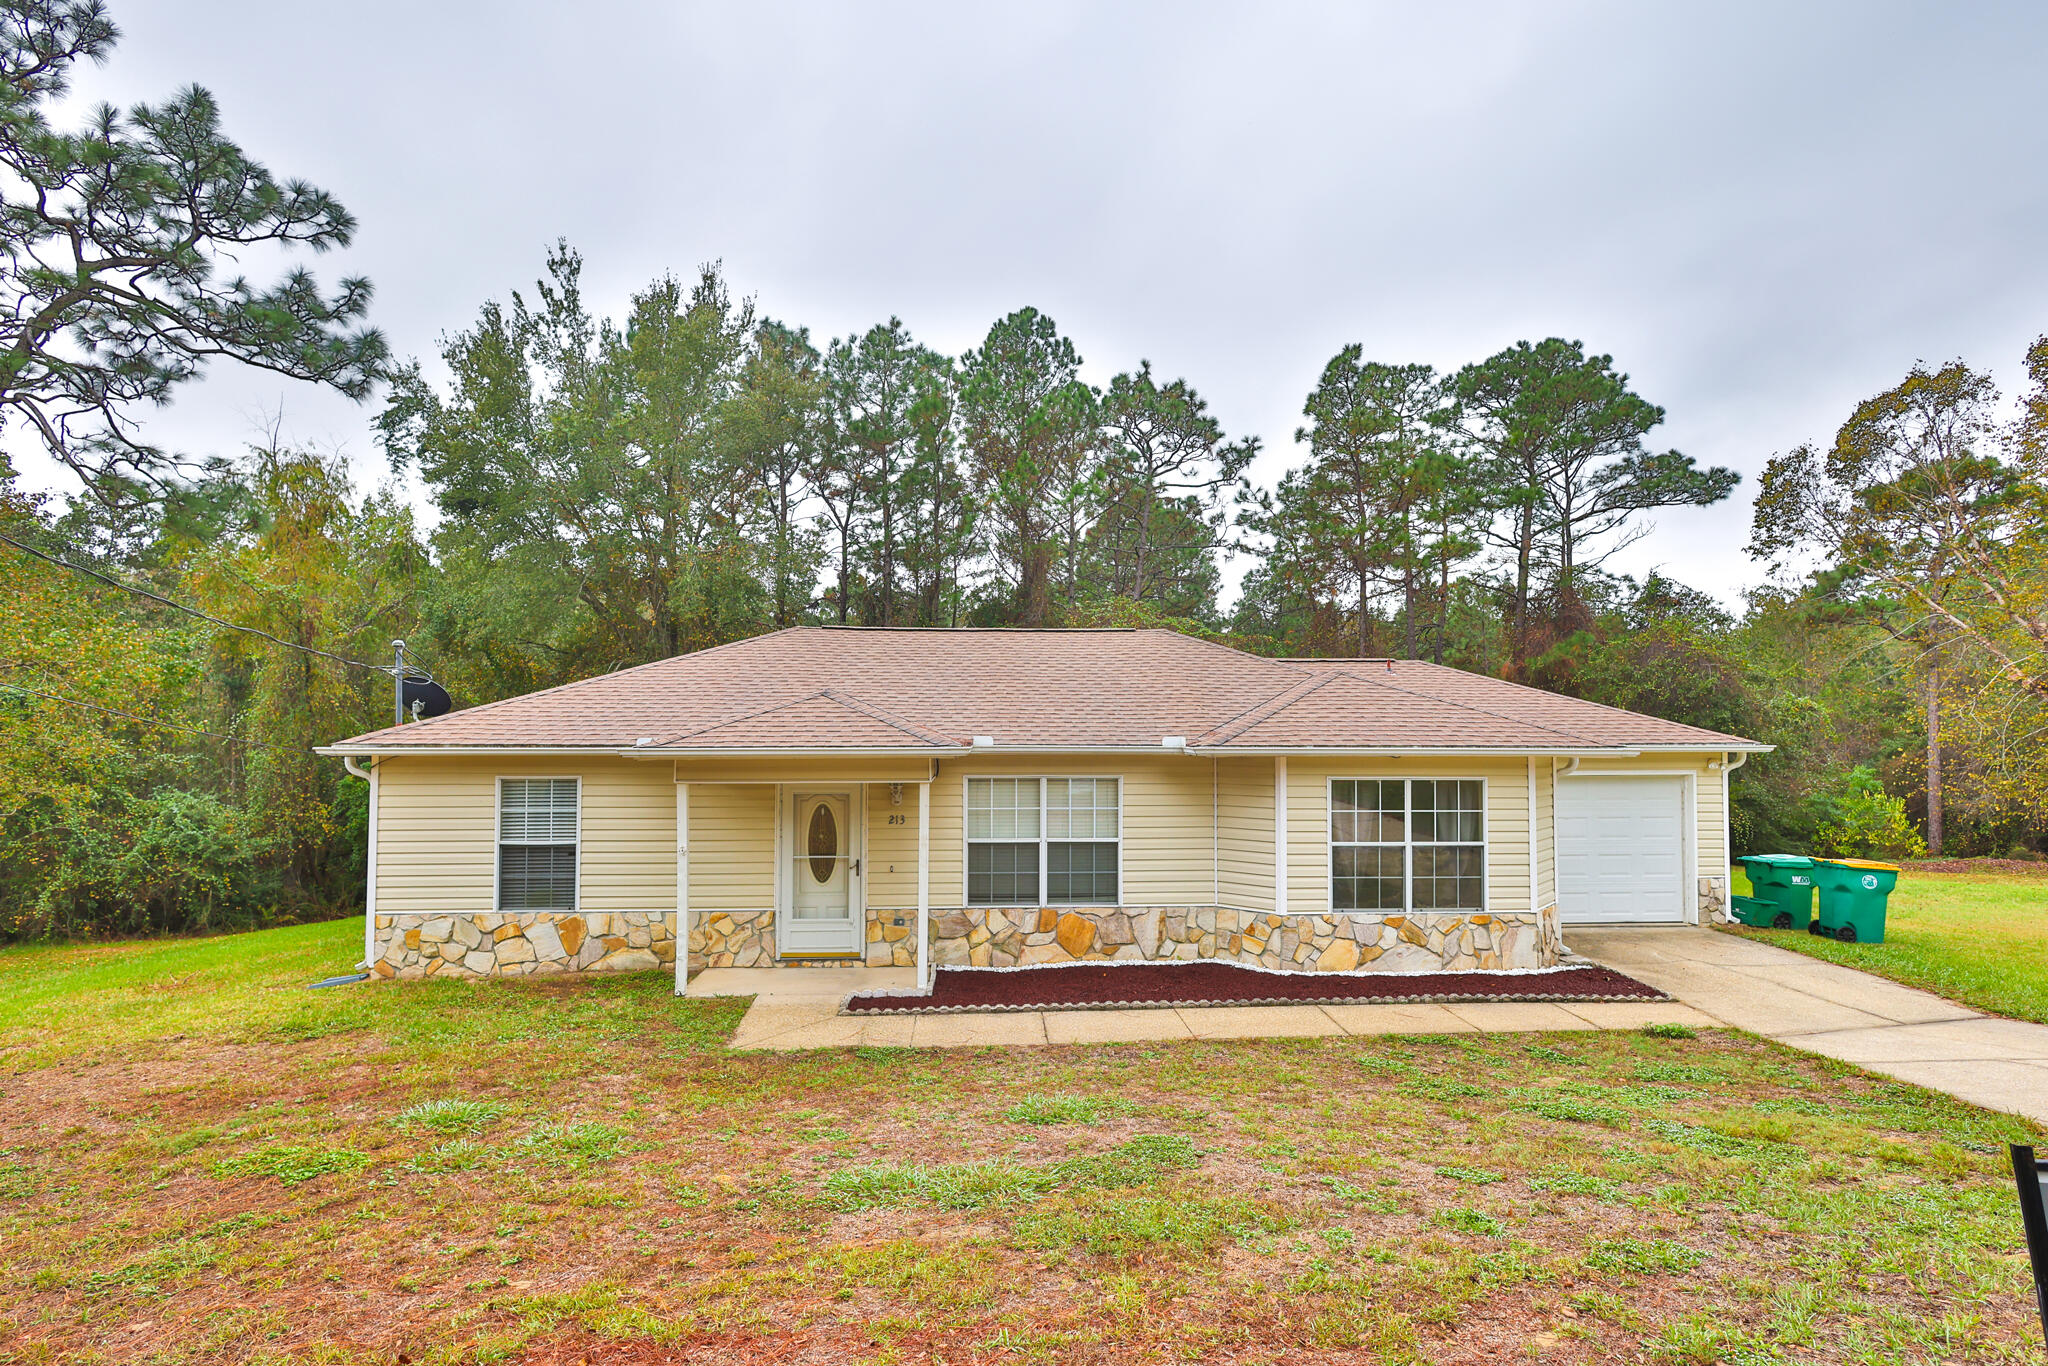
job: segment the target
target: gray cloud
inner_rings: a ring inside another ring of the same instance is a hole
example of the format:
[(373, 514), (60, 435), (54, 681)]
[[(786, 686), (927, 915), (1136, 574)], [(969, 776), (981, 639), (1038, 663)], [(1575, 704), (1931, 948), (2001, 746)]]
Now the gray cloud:
[[(1896, 381), (1914, 359), (1961, 356), (2014, 382), (2021, 349), (2048, 326), (2043, 105), (2048, 11), (2036, 5), (1386, 5), (905, 7), (357, 4), (117, 3), (124, 44), (78, 94), (130, 103), (196, 80), (221, 97), (229, 130), (272, 168), (331, 188), (362, 220), (357, 247), (318, 266), (369, 274), (379, 287), (377, 318), (401, 354), (430, 355), (438, 337), (538, 273), (546, 242), (564, 235), (586, 254), (592, 302), (613, 310), (652, 275), (715, 258), (770, 313), (834, 335), (898, 314), (927, 342), (956, 352), (1024, 302), (1053, 314), (1103, 379), (1143, 357), (1196, 383), (1231, 429), (1264, 437), (1266, 480), (1288, 465), (1302, 397), (1335, 349), (1360, 340), (1370, 357), (1458, 365), (1520, 338), (1562, 334), (1609, 353), (1670, 416), (1660, 441), (1753, 476), (1773, 450), (1829, 434), (1853, 402)], [(280, 404), (289, 436), (344, 445), (376, 477), (368, 408), (224, 369), (154, 424), (190, 450), (233, 450)], [(1744, 559), (1748, 488), (1728, 505), (1673, 513), (1621, 560), (1731, 595), (1756, 575)]]

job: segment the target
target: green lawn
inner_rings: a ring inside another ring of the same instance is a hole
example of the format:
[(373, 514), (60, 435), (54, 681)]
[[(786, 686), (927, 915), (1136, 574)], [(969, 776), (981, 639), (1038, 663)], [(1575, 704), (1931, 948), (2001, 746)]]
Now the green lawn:
[[(1735, 928), (1733, 932), (1932, 991), (1981, 1010), (2048, 1024), (2048, 876), (2028, 874), (1930, 873), (1907, 870), (1890, 896), (1884, 942), (1847, 944), (1804, 932)], [(1749, 883), (1739, 868), (1734, 870), (1735, 892), (1748, 895)]]
[(430, 982), (302, 990), (358, 956), (357, 926), (340, 923), (189, 942), (0, 951), (0, 1361), (79, 1363), (846, 1361), (1031, 1363), (1282, 1362), (2028, 1363), (2041, 1357), (2002, 1144), (2048, 1141), (2048, 1130), (1747, 1036), (1603, 1034), (1217, 1041), (1101, 1047), (736, 1054), (722, 1048), (745, 1003), (675, 1000), (663, 975), (474, 984)]

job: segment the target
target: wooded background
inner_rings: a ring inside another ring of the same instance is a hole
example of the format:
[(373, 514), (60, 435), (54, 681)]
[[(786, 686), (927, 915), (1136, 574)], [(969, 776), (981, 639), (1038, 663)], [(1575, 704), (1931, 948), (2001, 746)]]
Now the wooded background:
[[(1168, 626), (1264, 654), (1420, 657), (1774, 743), (1736, 782), (1737, 850), (2038, 855), (2048, 816), (2048, 341), (2033, 346), (2016, 403), (1965, 362), (1919, 367), (1845, 416), (1833, 438), (1772, 458), (1756, 492), (1749, 547), (1765, 583), (1737, 610), (1662, 576), (1638, 583), (1605, 567), (1664, 508), (1734, 498), (1739, 477), (1654, 444), (1664, 413), (1608, 357), (1561, 338), (1521, 343), (1447, 373), (1344, 349), (1304, 385), (1302, 462), (1268, 489), (1246, 479), (1258, 443), (1226, 432), (1191, 383), (1127, 356), (1106, 386), (1085, 383), (1077, 343), (1028, 306), (993, 322), (981, 344), (955, 357), (921, 345), (898, 318), (837, 339), (767, 316), (714, 265), (651, 281), (616, 318), (589, 309), (568, 244), (446, 340), (438, 367), (394, 359), (368, 319), (370, 283), (347, 278), (329, 293), (299, 266), (263, 287), (217, 268), (253, 243), (292, 254), (347, 246), (354, 220), (324, 191), (272, 177), (228, 139), (203, 89), (59, 130), (47, 115), (72, 63), (104, 55), (118, 35), (97, 3), (1, 3), (0, 437), (49, 452), (76, 476), (70, 492), (29, 490), (0, 462), (0, 935), (41, 936), (223, 929), (361, 910), (367, 790), (310, 747), (390, 722), (393, 638), (467, 706), (804, 622), (876, 626)], [(136, 416), (222, 359), (332, 386), (374, 405), (391, 479), (362, 490), (338, 456), (271, 440), (233, 457), (197, 458), (151, 446)], [(1240, 594), (1225, 604), (1222, 565), (1249, 556)]]

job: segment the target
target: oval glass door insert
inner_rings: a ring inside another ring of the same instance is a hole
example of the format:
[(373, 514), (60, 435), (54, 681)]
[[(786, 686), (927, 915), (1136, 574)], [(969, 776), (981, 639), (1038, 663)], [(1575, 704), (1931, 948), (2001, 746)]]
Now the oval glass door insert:
[(837, 826), (830, 803), (820, 802), (816, 806), (808, 828), (807, 839), (810, 869), (815, 880), (821, 884), (828, 883), (833, 875), (839, 843)]

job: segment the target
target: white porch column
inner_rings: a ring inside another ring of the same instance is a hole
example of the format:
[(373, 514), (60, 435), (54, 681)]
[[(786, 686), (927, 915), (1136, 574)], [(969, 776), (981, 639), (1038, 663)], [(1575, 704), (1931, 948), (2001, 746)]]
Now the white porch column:
[(1275, 914), (1285, 914), (1288, 909), (1288, 864), (1287, 757), (1278, 755), (1275, 760)]
[(675, 994), (682, 995), (688, 983), (688, 959), (691, 922), (689, 902), (688, 853), (689, 824), (688, 819), (689, 783), (678, 780), (675, 785), (676, 797), (675, 832), (676, 858), (675, 878), (676, 886), (676, 915)]
[(930, 883), (929, 857), (930, 849), (930, 781), (917, 783), (918, 798), (916, 961), (917, 983), (920, 991), (928, 986), (929, 955)]
[(368, 808), (365, 939), (363, 971), (372, 972), (377, 959), (375, 925), (377, 898), (377, 877), (379, 857), (379, 772), (382, 762), (373, 760), (368, 772)]

